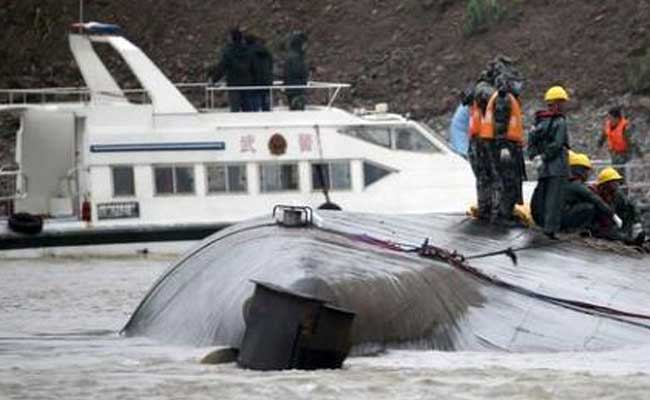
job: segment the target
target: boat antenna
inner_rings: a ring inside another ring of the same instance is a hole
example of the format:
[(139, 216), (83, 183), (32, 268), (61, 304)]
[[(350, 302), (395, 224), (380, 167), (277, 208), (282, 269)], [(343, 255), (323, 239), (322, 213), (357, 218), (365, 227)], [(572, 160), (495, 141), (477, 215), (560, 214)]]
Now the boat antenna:
[(82, 26), (84, 18), (83, 14), (84, 12), (84, 0), (79, 0), (79, 29), (80, 33), (81, 33), (83, 29)]
[(318, 207), (320, 209), (341, 210), (340, 206), (330, 201), (329, 190), (329, 184), (331, 180), (331, 176), (328, 175), (327, 183), (325, 180), (323, 169), (327, 167), (327, 164), (324, 159), (321, 138), (319, 125), (317, 123), (314, 127), (316, 135), (319, 154), (319, 158), (320, 164), (317, 168), (318, 176), (322, 186), (322, 191), (326, 200), (325, 203)]

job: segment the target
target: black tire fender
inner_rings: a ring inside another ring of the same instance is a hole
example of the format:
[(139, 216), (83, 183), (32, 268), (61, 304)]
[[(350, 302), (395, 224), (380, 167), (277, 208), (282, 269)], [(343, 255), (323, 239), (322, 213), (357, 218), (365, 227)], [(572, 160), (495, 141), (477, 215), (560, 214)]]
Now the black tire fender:
[(43, 221), (42, 217), (23, 212), (11, 215), (8, 220), (8, 224), (9, 228), (15, 232), (33, 235), (41, 232), (43, 228)]

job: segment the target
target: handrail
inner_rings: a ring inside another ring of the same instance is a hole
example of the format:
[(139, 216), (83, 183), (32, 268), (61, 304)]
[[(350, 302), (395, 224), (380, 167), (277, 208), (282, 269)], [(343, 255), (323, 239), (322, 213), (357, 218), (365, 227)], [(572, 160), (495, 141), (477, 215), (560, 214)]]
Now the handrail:
[(225, 85), (207, 86), (206, 90), (209, 95), (209, 99), (208, 104), (210, 109), (214, 108), (214, 93), (217, 92), (242, 91), (257, 90), (268, 90), (271, 103), (271, 110), (273, 107), (273, 92), (289, 90), (307, 90), (328, 89), (328, 99), (326, 107), (331, 108), (342, 88), (348, 88), (352, 85), (345, 83), (334, 83), (328, 82), (310, 81), (305, 85), (285, 85), (280, 81), (275, 81), (273, 85), (243, 86), (229, 86)]
[[(145, 89), (141, 88), (123, 89), (119, 92), (112, 92), (108, 91), (94, 92), (87, 87), (49, 87), (25, 89), (0, 89), (0, 105), (46, 104), (56, 102), (66, 102), (62, 97), (68, 97), (68, 102), (75, 101), (84, 103), (91, 102), (94, 94), (121, 99), (131, 96), (142, 96), (139, 102), (144, 103), (150, 102), (151, 97)], [(287, 90), (328, 90), (326, 107), (330, 109), (343, 88), (349, 88), (351, 84), (316, 81), (310, 81), (305, 85), (284, 85), (282, 81), (274, 81), (272, 85), (239, 86), (213, 85), (207, 82), (199, 82), (189, 83), (185, 82), (173, 84), (181, 91), (191, 89), (202, 89), (204, 93), (201, 99), (207, 109), (215, 109), (215, 93), (233, 91), (268, 90), (272, 104), (273, 94)]]
[(5, 165), (0, 168), (0, 201), (23, 199), (27, 197), (28, 178), (22, 173), (20, 169), (5, 170)]

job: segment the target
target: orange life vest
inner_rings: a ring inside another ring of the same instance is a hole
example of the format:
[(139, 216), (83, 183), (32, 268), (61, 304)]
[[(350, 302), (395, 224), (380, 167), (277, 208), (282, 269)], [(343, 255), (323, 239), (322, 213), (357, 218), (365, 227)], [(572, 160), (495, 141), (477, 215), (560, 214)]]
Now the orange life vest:
[(608, 144), (610, 151), (621, 154), (626, 153), (628, 149), (628, 144), (627, 140), (624, 135), (629, 123), (626, 118), (621, 118), (619, 122), (616, 126), (613, 126), (610, 118), (607, 118), (604, 129), (604, 134), (607, 138)]
[[(509, 140), (514, 142), (523, 143), (523, 122), (521, 108), (517, 99), (512, 94), (508, 93), (508, 98), (510, 101), (510, 117), (506, 137)], [(480, 132), (480, 137), (484, 139), (494, 139), (495, 135), (494, 110), (496, 98), (499, 92), (495, 92), (491, 97), (488, 103), (485, 115), (482, 122)]]
[(477, 137), (480, 133), (483, 116), (480, 107), (475, 100), (470, 107), (470, 114), (468, 133), (470, 138)]

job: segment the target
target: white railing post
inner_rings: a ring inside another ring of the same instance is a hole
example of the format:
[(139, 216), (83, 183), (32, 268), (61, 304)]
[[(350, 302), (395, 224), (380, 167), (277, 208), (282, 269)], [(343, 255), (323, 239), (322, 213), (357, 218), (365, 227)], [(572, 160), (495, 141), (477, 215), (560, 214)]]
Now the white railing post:
[(273, 86), (270, 86), (269, 89), (269, 111), (273, 111), (274, 107), (273, 92)]

